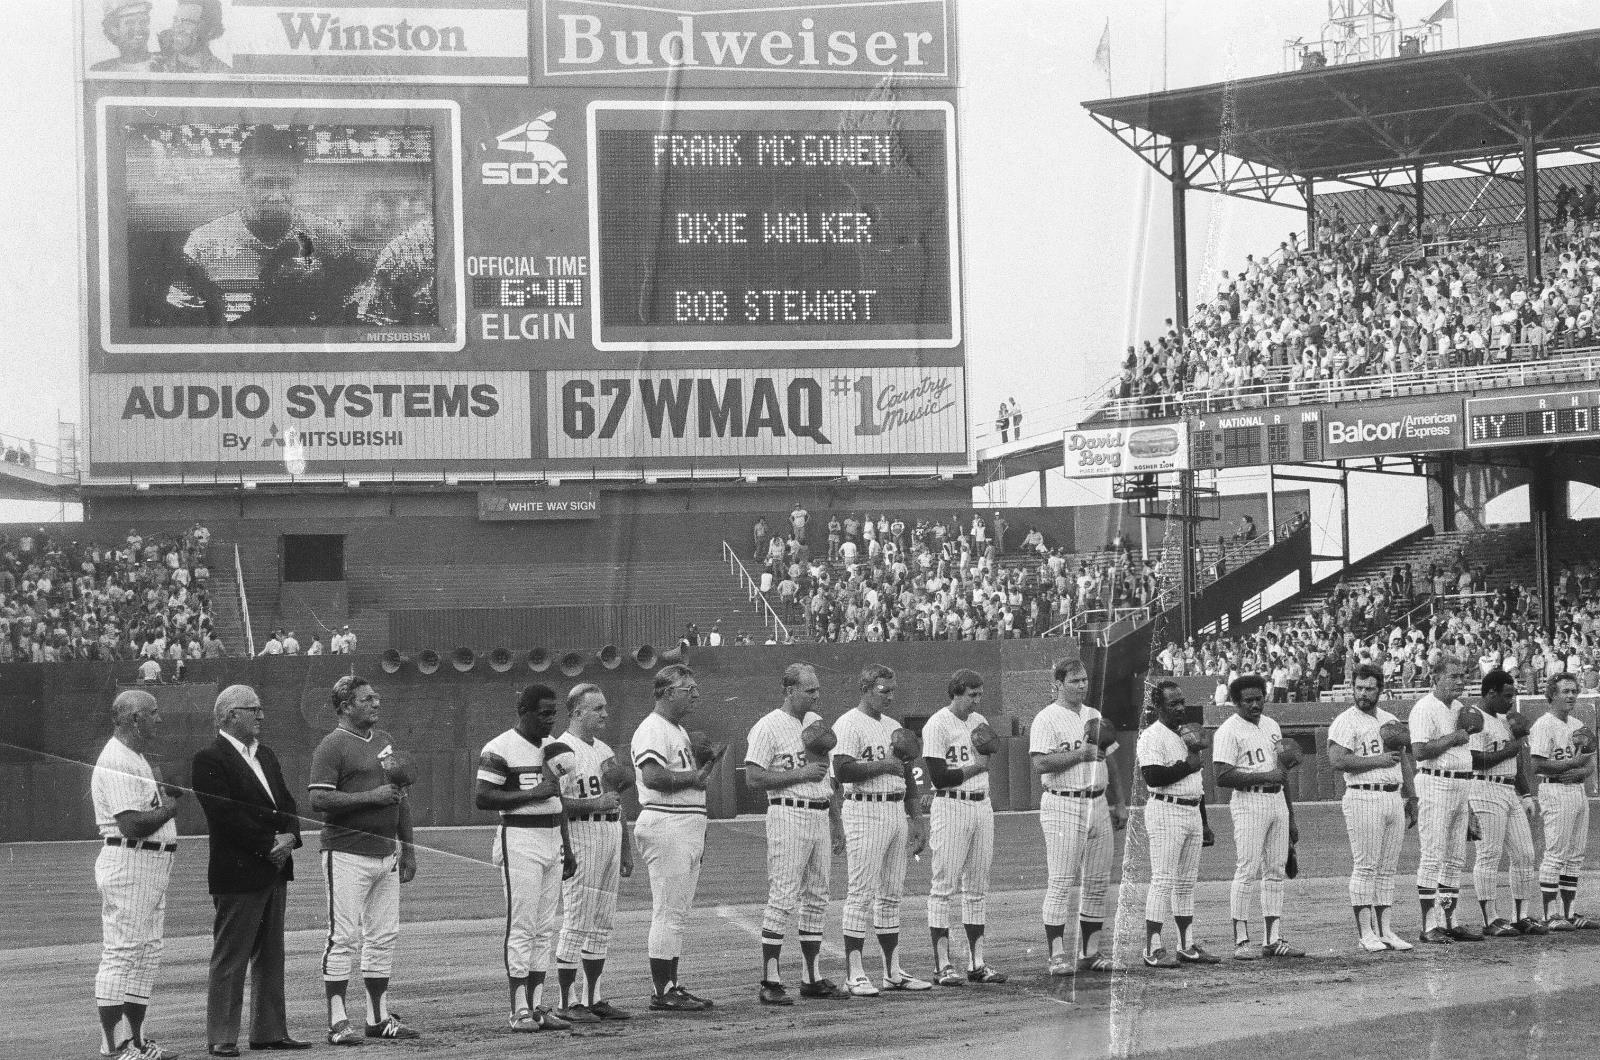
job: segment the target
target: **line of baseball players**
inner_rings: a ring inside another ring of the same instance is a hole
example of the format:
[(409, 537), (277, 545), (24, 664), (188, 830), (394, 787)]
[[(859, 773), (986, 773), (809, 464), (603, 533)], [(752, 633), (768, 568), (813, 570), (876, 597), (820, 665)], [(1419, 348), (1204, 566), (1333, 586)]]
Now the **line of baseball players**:
[[(821, 688), (813, 667), (795, 663), (781, 677), (782, 704), (750, 730), (746, 783), (766, 794), (770, 892), (762, 921), (760, 1002), (793, 1005), (778, 971), (782, 947), (792, 926), (802, 954), (799, 996), (823, 1001), (1007, 979), (984, 960), (983, 938), (994, 834), (987, 768), (999, 742), (980, 711), (984, 680), (970, 669), (951, 675), (948, 703), (917, 737), (888, 714), (896, 689), (894, 670), (875, 664), (862, 671), (859, 702), (829, 728), (815, 711)], [(567, 731), (553, 737), (562, 705), (554, 689), (536, 683), (519, 694), (516, 724), (483, 747), (476, 776), (475, 805), (500, 813), (490, 856), (502, 874), (510, 1029), (533, 1032), (630, 1017), (600, 990), (620, 881), (642, 860), (651, 879), (650, 1009), (699, 1012), (713, 1005), (680, 982), (683, 928), (698, 882), (706, 828), (706, 788), (725, 746), (704, 746), (683, 727), (700, 694), (692, 669), (672, 664), (654, 675), (654, 709), (634, 734), (626, 763), (604, 742), (608, 702), (599, 686), (581, 683), (566, 695)], [(405, 756), (377, 724), (381, 698), (369, 681), (347, 674), (334, 684), (330, 700), (338, 723), (312, 755), (310, 808), (324, 817), (320, 855), (330, 926), (322, 960), (330, 1045), (419, 1037), (386, 1004), (399, 922), (399, 887), (416, 875)], [(283, 1001), (283, 921), (301, 823), (275, 754), (260, 739), (265, 709), (247, 686), (229, 686), (216, 702), (217, 741), (194, 756), (194, 788), (211, 832), (209, 882), (216, 910), (207, 1024), (209, 1054), (236, 1057), (245, 979), (252, 981), (251, 1049), (294, 1050), (309, 1047), (287, 1034)], [(159, 963), (166, 892), (177, 847), (174, 819), (184, 789), (165, 783), (146, 757), (158, 740), (160, 706), (148, 692), (128, 690), (113, 702), (115, 731), (96, 764), (92, 784), (97, 823), (105, 841), (95, 873), (103, 901), (103, 954), (96, 986), (104, 1054), (128, 1060), (169, 1060), (174, 1055), (143, 1036), (144, 1018)], [(1088, 675), (1075, 659), (1055, 666), (1056, 699), (1034, 720), (1029, 751), (1043, 787), (1041, 819), (1050, 870), (1042, 914), (1051, 974), (1110, 970), (1099, 943), (1112, 860), (1112, 830), (1127, 820), (1110, 758), (1115, 736), (1085, 700)], [(931, 845), (933, 879), (928, 901), (934, 980), (909, 974), (900, 960), (900, 913), (907, 859)], [(842, 848), (850, 871), (844, 912), (845, 976), (840, 986), (819, 965), (832, 855)], [(957, 895), (968, 960), (956, 972), (950, 939)], [(869, 928), (883, 956), (882, 988), (867, 975), (864, 956)], [(352, 1020), (347, 986), (359, 971), (366, 1019)], [(622, 794), (638, 787), (637, 819), (625, 820)], [(1074, 941), (1066, 941), (1074, 886), (1080, 890)], [(557, 1001), (545, 989), (553, 956)]]

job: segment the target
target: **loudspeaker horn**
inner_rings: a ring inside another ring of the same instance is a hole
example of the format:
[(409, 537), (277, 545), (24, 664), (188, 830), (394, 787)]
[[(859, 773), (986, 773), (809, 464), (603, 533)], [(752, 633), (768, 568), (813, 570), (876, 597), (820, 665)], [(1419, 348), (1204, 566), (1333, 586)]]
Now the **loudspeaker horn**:
[(621, 664), (622, 658), (621, 651), (615, 645), (607, 644), (597, 651), (596, 657), (600, 664), (607, 670), (614, 670)]
[(644, 644), (637, 648), (632, 655), (633, 659), (640, 668), (647, 670), (654, 668), (658, 664), (659, 656), (655, 649), (650, 644)]
[(477, 660), (476, 652), (472, 648), (465, 646), (460, 646), (453, 651), (451, 659), (453, 667), (459, 672), (467, 672), (473, 669)]
[(489, 653), (489, 663), (493, 671), (497, 673), (506, 673), (513, 667), (513, 656), (509, 649), (502, 647), (496, 647)]
[(539, 646), (528, 651), (526, 658), (526, 663), (529, 669), (537, 673), (542, 673), (549, 669), (552, 663), (551, 653), (546, 649)]
[(586, 657), (580, 652), (572, 651), (563, 655), (560, 661), (560, 669), (563, 675), (570, 678), (581, 675), (586, 665)]
[(675, 647), (660, 653), (658, 661), (663, 665), (674, 663), (687, 662), (688, 656), (688, 649), (681, 643)]
[(382, 669), (385, 673), (392, 674), (399, 672), (405, 665), (408, 660), (406, 656), (397, 649), (389, 648), (382, 654), (380, 664)]
[(441, 660), (437, 651), (430, 648), (421, 651), (417, 657), (417, 667), (420, 673), (427, 675), (431, 675), (437, 672), (440, 667)]

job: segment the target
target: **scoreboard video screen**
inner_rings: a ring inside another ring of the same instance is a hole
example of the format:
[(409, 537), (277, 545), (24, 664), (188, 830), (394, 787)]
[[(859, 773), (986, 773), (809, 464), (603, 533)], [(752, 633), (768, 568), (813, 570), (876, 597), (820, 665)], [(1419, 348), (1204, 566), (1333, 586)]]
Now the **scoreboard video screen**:
[(596, 344), (600, 349), (947, 347), (958, 342), (954, 184), (956, 177), (953, 108), (942, 102), (890, 104), (688, 103), (657, 106), (602, 101), (589, 107), (595, 269), (598, 297), (593, 307)]

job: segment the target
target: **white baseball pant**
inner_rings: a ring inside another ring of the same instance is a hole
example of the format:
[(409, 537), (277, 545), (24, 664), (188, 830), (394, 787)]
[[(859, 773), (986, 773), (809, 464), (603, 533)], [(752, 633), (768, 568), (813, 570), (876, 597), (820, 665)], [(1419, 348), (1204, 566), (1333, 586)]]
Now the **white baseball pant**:
[(328, 897), (329, 931), (322, 962), (323, 981), (348, 982), (352, 969), (352, 954), (358, 947), (361, 951), (360, 968), (362, 978), (389, 978), (399, 931), (400, 887), (397, 852), (381, 857), (325, 850), (323, 854), (323, 875)]

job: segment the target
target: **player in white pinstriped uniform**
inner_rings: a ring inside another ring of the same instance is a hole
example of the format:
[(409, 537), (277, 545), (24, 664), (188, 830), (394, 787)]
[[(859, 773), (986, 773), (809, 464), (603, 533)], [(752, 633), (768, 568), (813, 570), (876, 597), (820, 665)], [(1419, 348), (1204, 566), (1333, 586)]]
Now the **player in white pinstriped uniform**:
[(694, 995), (681, 985), (679, 973), (684, 921), (693, 901), (701, 868), (706, 830), (706, 791), (715, 758), (697, 766), (689, 734), (681, 725), (700, 697), (692, 669), (679, 663), (658, 669), (654, 679), (655, 708), (634, 733), (630, 750), (637, 772), (641, 809), (634, 833), (639, 855), (651, 879), (652, 916), (647, 949), (653, 988), (650, 1008), (659, 1011), (702, 1011), (713, 1006), (710, 1000)]
[(1385, 749), (1382, 726), (1399, 723), (1397, 717), (1377, 706), (1383, 687), (1383, 671), (1367, 663), (1357, 667), (1352, 678), (1353, 705), (1336, 717), (1327, 734), (1330, 767), (1347, 775), (1341, 803), (1352, 853), (1352, 869), (1348, 887), (1362, 948), (1370, 952), (1411, 950), (1414, 946), (1396, 934), (1388, 917), (1394, 901), (1396, 872), (1406, 829), (1415, 824), (1417, 811), (1412, 764), (1403, 752)]
[(1419, 859), (1416, 879), (1422, 916), (1422, 942), (1445, 945), (1453, 941), (1481, 941), (1483, 935), (1475, 928), (1454, 921), (1464, 860), (1472, 778), (1469, 734), (1458, 726), (1462, 705), (1458, 699), (1467, 673), (1467, 661), (1452, 653), (1441, 654), (1433, 663), (1433, 690), (1417, 701), (1407, 719), (1417, 768)]
[(892, 751), (894, 733), (902, 725), (884, 712), (893, 702), (896, 685), (894, 670), (878, 664), (868, 664), (861, 672), (861, 698), (856, 707), (846, 713), (833, 725), (837, 743), (832, 758), (833, 775), (843, 786), (842, 816), (847, 850), (848, 885), (843, 914), (843, 935), (847, 966), (845, 987), (853, 997), (871, 997), (881, 992), (866, 975), (863, 960), (865, 937), (869, 927), (876, 932), (883, 956), (885, 989), (929, 990), (932, 984), (907, 974), (899, 963), (900, 913), (908, 855), (921, 853), (926, 837), (914, 770), (922, 763), (899, 760)]
[[(1060, 659), (1052, 669), (1056, 698), (1036, 715), (1031, 725), (1029, 749), (1032, 769), (1042, 785), (1040, 820), (1046, 847), (1048, 879), (1042, 909), (1050, 975), (1070, 975), (1074, 970), (1111, 971), (1111, 961), (1098, 947), (1111, 871), (1113, 831), (1126, 823), (1127, 811), (1119, 796), (1121, 788), (1114, 761), (1106, 756), (1117, 749), (1114, 743), (1102, 750), (1085, 728), (1102, 724), (1101, 712), (1085, 703), (1089, 682), (1087, 671), (1077, 658)], [(1071, 912), (1071, 890), (1081, 879), (1075, 961), (1066, 952), (1065, 927)]]
[[(1504, 670), (1492, 669), (1482, 679), (1480, 708), (1484, 719), (1483, 730), (1470, 736), (1468, 745), (1478, 779), (1473, 780), (1468, 803), (1478, 822), (1480, 833), (1474, 856), (1473, 881), (1488, 937), (1516, 937), (1524, 933), (1517, 925), (1529, 918), (1535, 895), (1535, 848), (1523, 799), (1528, 796), (1527, 779), (1522, 773), (1521, 758), (1526, 742), (1515, 735), (1505, 717), (1515, 704), (1516, 680)], [(1509, 887), (1513, 902), (1513, 922), (1497, 916), (1496, 897), (1502, 852), (1510, 856)]]
[(932, 869), (927, 918), (933, 945), (936, 982), (945, 986), (962, 986), (963, 978), (955, 970), (950, 957), (950, 918), (952, 897), (958, 886), (962, 893), (961, 915), (970, 955), (964, 980), (977, 983), (1004, 983), (1007, 975), (986, 965), (983, 948), (994, 841), (994, 816), (989, 794), (989, 760), (972, 747), (971, 731), (988, 720), (978, 711), (983, 695), (983, 677), (968, 668), (954, 671), (947, 684), (948, 705), (930, 717), (922, 732), (925, 765), (933, 790), (929, 829)]
[(1534, 768), (1541, 778), (1537, 796), (1542, 815), (1545, 851), (1537, 873), (1543, 914), (1549, 930), (1566, 931), (1581, 920), (1586, 927), (1594, 922), (1574, 912), (1573, 907), (1587, 841), (1590, 810), (1585, 784), (1596, 768), (1594, 747), (1580, 748), (1572, 736), (1583, 724), (1574, 714), (1580, 685), (1576, 675), (1564, 672), (1548, 678), (1546, 693), (1551, 708), (1533, 724), (1528, 742)]
[[(95, 880), (102, 897), (103, 948), (94, 987), (102, 1035), (101, 1052), (124, 1060), (164, 1060), (173, 1055), (143, 1037), (143, 1026), (162, 952), (167, 891), (177, 845), (175, 818), (182, 789), (163, 783), (144, 755), (154, 748), (162, 719), (158, 702), (148, 692), (133, 690), (121, 692), (113, 701), (114, 734), (98, 757), (91, 776), (91, 793), (97, 828), (103, 840), (95, 863)], [(122, 1020), (127, 1020), (131, 1037), (120, 1044), (116, 1039)]]
[[(1222, 723), (1214, 736), (1212, 753), (1217, 785), (1233, 789), (1230, 804), (1236, 850), (1236, 863), (1230, 896), (1230, 914), (1234, 924), (1235, 960), (1252, 960), (1261, 957), (1302, 957), (1305, 953), (1282, 939), (1280, 924), (1282, 917), (1288, 848), (1297, 840), (1292, 803), (1285, 786), (1286, 774), (1277, 757), (1282, 743), (1279, 725), (1261, 712), (1267, 695), (1265, 680), (1257, 674), (1244, 674), (1230, 682), (1229, 695), (1236, 712)], [(1264, 923), (1264, 945), (1257, 949), (1249, 940), (1249, 891), (1259, 880), (1260, 902)]]
[(480, 753), (475, 786), (475, 807), (499, 812), (501, 825), (494, 837), (491, 862), (501, 868), (506, 907), (503, 951), (511, 998), (510, 1029), (521, 1032), (570, 1029), (570, 1023), (552, 1014), (544, 1004), (544, 984), (552, 954), (557, 907), (564, 879), (573, 875), (576, 866), (559, 795), (560, 785), (552, 764), (572, 754), (563, 744), (549, 737), (557, 717), (557, 695), (549, 686), (534, 683), (523, 690), (517, 700), (518, 725), (492, 739)]
[[(581, 683), (570, 690), (566, 700), (569, 721), (566, 731), (556, 739), (570, 751), (550, 764), (561, 785), (561, 799), (577, 869), (562, 885), (562, 924), (555, 952), (561, 1004), (555, 1015), (575, 1024), (630, 1018), (630, 1014), (604, 1001), (599, 988), (613, 926), (620, 878), (630, 878), (633, 868), (631, 826), (621, 813), (621, 793), (633, 784), (631, 770), (617, 769), (613, 750), (601, 737), (608, 724), (608, 703), (601, 688), (593, 683)], [(580, 962), (584, 982), (577, 986)]]
[(801, 997), (842, 1001), (851, 995), (819, 973), (824, 918), (828, 903), (832, 853), (843, 846), (842, 824), (827, 761), (809, 755), (802, 736), (807, 728), (824, 720), (814, 711), (821, 689), (814, 667), (797, 662), (786, 669), (782, 681), (784, 704), (761, 718), (747, 735), (746, 783), (767, 798), (766, 833), (770, 888), (761, 928), (763, 974), (758, 998), (766, 1005), (793, 1004), (781, 982), (779, 963), (783, 942), (791, 923), (795, 921), (802, 956)]
[[(1162, 680), (1151, 689), (1150, 706), (1153, 716), (1137, 740), (1136, 761), (1150, 796), (1142, 810), (1149, 843), (1151, 877), (1145, 907), (1146, 941), (1143, 957), (1148, 966), (1167, 969), (1183, 964), (1215, 964), (1219, 961), (1193, 937), (1194, 897), (1204, 832), (1202, 815), (1204, 748), (1198, 744), (1192, 748), (1177, 731), (1185, 722), (1186, 704), (1182, 687), (1174, 681)], [(1165, 949), (1161, 933), (1170, 912), (1178, 933), (1175, 955)]]

